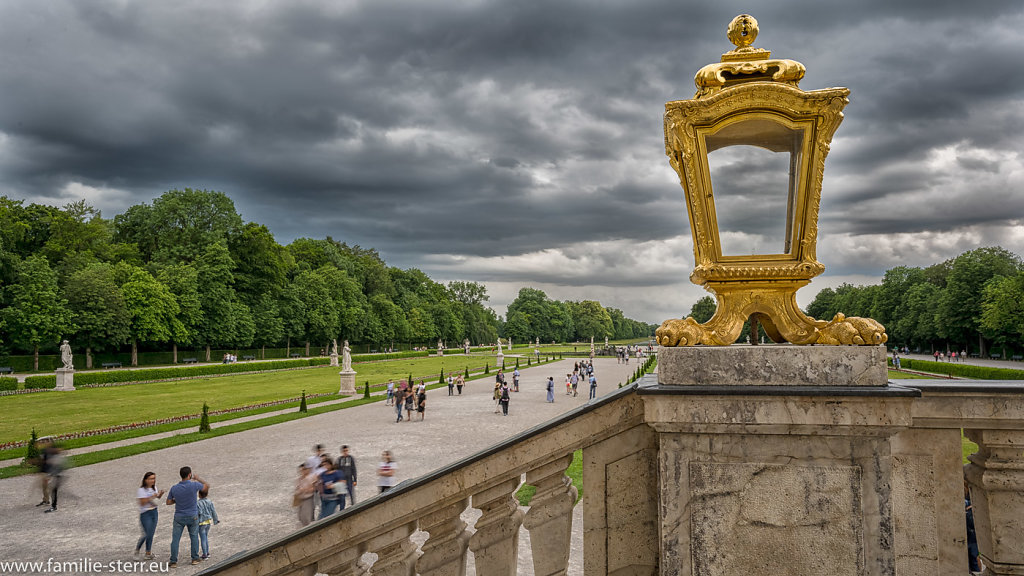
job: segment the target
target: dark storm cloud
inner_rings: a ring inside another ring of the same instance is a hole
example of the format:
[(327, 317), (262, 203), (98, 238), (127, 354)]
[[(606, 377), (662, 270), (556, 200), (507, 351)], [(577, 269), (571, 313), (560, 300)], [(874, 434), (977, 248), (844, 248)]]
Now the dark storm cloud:
[[(455, 279), (507, 278), (570, 286), (645, 285), (610, 275), (648, 274), (648, 286), (683, 277), (693, 260), (688, 248), (657, 253), (666, 273), (648, 264), (652, 250), (629, 250), (689, 234), (681, 187), (664, 158), (661, 121), (665, 101), (692, 97), (694, 72), (729, 48), (723, 33), (730, 18), (753, 8), (735, 2), (421, 2), (417, 1), (158, 3), (99, 1), (0, 4), (0, 94), (0, 194), (61, 204), (77, 189), (99, 190), (93, 199), (108, 216), (174, 187), (213, 188), (230, 194), (245, 218), (267, 224), (282, 243), (301, 236), (327, 236), (380, 249), (390, 264), (440, 269)], [(866, 2), (833, 4), (790, 0), (754, 12), (762, 28), (757, 44), (808, 66), (803, 88), (849, 86), (852, 99), (828, 158), (822, 207), (823, 234), (874, 237), (894, 231), (922, 234), (906, 246), (941, 244), (944, 233), (971, 249), (967, 226), (1013, 231), (1007, 220), (1024, 214), (1021, 195), (1011, 194), (1021, 175), (1024, 79), (1016, 71), (1024, 12), (1019, 2)], [(765, 232), (764, 197), (739, 204), (722, 221), (745, 234)], [(851, 274), (880, 275), (880, 263), (865, 257)], [(764, 177), (768, 167), (748, 166), (739, 188)], [(551, 262), (533, 269), (527, 255), (556, 253)], [(925, 258), (930, 249), (907, 247), (908, 258)], [(516, 266), (489, 265), (502, 258)]]

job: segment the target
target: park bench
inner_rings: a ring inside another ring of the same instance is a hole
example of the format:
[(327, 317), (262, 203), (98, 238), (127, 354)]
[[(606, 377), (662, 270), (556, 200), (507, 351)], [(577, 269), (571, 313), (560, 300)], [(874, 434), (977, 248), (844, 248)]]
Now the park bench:
[(0, 374), (11, 374), (14, 372), (13, 371), (12, 367), (0, 367)]
[(119, 362), (104, 362), (106, 363), (102, 363), (102, 367), (105, 368), (121, 368), (123, 363)]
[(997, 360), (1001, 359), (1001, 354), (995, 353), (991, 354), (990, 355), (990, 359)]
[(193, 357), (191, 358), (185, 358), (181, 361), (186, 364), (193, 364), (197, 363), (197, 358)]
[(290, 356), (292, 358), (299, 358), (301, 355), (298, 353), (291, 353)]
[(1015, 355), (1010, 358), (1014, 361), (1020, 361), (1024, 360), (1024, 356), (1020, 355)]
[(971, 358), (980, 358), (980, 354), (978, 353), (973, 353), (973, 352), (969, 354)]
[(255, 360), (255, 355), (244, 355), (243, 354), (242, 359), (247, 361), (251, 360)]

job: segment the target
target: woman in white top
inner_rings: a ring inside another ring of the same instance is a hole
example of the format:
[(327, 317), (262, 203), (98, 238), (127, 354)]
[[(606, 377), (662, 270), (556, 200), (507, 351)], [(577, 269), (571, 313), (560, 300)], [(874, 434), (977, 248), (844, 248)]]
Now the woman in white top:
[(147, 472), (144, 476), (140, 487), (137, 491), (137, 496), (140, 514), (140, 522), (142, 529), (142, 534), (137, 543), (134, 553), (138, 555), (144, 542), (146, 549), (145, 555), (146, 559), (152, 559), (152, 544), (158, 520), (158, 509), (159, 499), (163, 497), (165, 491), (156, 489), (156, 476), (154, 472)]
[(382, 459), (378, 466), (377, 472), (378, 480), (378, 485), (380, 493), (388, 492), (396, 483), (395, 474), (397, 467), (392, 459), (389, 451), (382, 452)]

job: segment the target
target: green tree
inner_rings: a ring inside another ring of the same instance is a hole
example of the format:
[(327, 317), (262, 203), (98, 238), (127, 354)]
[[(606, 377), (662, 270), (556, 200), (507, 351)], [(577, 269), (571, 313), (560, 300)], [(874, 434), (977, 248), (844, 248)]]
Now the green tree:
[(284, 289), (288, 280), (287, 275), (289, 270), (294, 267), (294, 258), (286, 249), (278, 244), (266, 226), (251, 222), (229, 234), (228, 241), (229, 252), (235, 264), (233, 272), (234, 286), (240, 300), (251, 306), (264, 294), (277, 295)]
[(132, 350), (132, 366), (138, 365), (137, 354), (139, 342), (160, 343), (168, 342), (177, 334), (183, 333), (184, 328), (178, 318), (179, 308), (175, 297), (168, 288), (157, 280), (148, 272), (142, 269), (124, 265), (131, 275), (121, 287), (131, 321), (130, 327)]
[(202, 327), (204, 318), (199, 289), (198, 272), (194, 265), (183, 263), (168, 266), (161, 270), (157, 278), (174, 295), (178, 308), (177, 318), (179, 323), (174, 324), (175, 332), (171, 335), (173, 363), (177, 363), (178, 345), (189, 346), (196, 341)]
[(573, 314), (573, 320), (576, 327), (576, 335), (578, 339), (586, 341), (593, 337), (596, 341), (612, 335), (612, 322), (610, 316), (600, 303), (592, 300), (584, 300), (570, 304)]
[(108, 264), (96, 263), (74, 273), (69, 277), (64, 291), (64, 295), (72, 315), (72, 321), (76, 328), (72, 337), (75, 342), (84, 343), (86, 347), (86, 369), (92, 369), (92, 350), (115, 349), (130, 340), (130, 318), (121, 289), (115, 280), (112, 266)]
[(1024, 342), (1024, 270), (1012, 276), (1000, 276), (993, 278), (984, 285), (982, 297), (982, 314), (980, 326), (986, 336), (1005, 348), (1008, 344)]
[(233, 287), (233, 263), (226, 242), (222, 240), (209, 244), (196, 265), (198, 293), (202, 312), (196, 341), (206, 347), (206, 361), (210, 361), (210, 346), (226, 347), (235, 345), (238, 341), (238, 323), (243, 320), (236, 316), (242, 311), (235, 306), (236, 296)]
[(51, 269), (46, 257), (33, 255), (20, 262), (15, 275), (15, 283), (5, 289), (8, 307), (1, 311), (5, 326), (10, 335), (13, 344), (20, 348), (33, 351), (33, 369), (38, 370), (39, 345), (46, 343), (57, 343), (61, 337), (73, 331), (72, 314), (65, 299), (61, 297), (55, 272)]
[(147, 220), (148, 230), (143, 231), (147, 242), (155, 246), (151, 259), (159, 263), (191, 262), (203, 258), (209, 246), (225, 241), (242, 226), (241, 217), (237, 214), (233, 201), (222, 192), (186, 188), (182, 190), (169, 190), (153, 202), (151, 214)]
[(977, 340), (979, 351), (982, 355), (986, 354), (984, 335), (981, 329), (982, 305), (982, 294), (985, 284), (992, 278), (998, 276), (1014, 276), (1021, 268), (1020, 258), (1000, 247), (986, 247), (963, 253), (954, 259), (947, 280), (945, 289), (938, 307), (938, 315), (940, 334), (959, 347), (967, 348), (972, 340)]
[(693, 317), (698, 323), (705, 323), (713, 316), (717, 308), (716, 300), (710, 296), (704, 296), (696, 301), (692, 307), (689, 315)]

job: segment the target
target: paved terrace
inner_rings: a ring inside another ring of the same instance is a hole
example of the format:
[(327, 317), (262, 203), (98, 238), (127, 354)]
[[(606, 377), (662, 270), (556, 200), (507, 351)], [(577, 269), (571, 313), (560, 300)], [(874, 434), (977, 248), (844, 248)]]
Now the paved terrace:
[[(159, 488), (167, 489), (178, 480), (177, 468), (187, 464), (212, 485), (210, 495), (222, 521), (210, 533), (211, 562), (283, 536), (300, 527), (290, 501), (296, 467), (309, 455), (313, 444), (324, 443), (335, 457), (342, 442), (351, 445), (361, 474), (356, 496), (360, 501), (376, 494), (374, 469), (381, 450), (391, 449), (398, 463), (400, 480), (414, 477), (471, 454), (586, 402), (586, 388), (581, 386), (579, 398), (565, 396), (563, 382), (574, 361), (569, 359), (538, 367), (522, 369), (521, 392), (512, 396), (508, 418), (494, 412), (491, 379), (469, 381), (462, 396), (448, 397), (446, 387), (428, 391), (427, 420), (396, 424), (394, 409), (380, 402), (71, 470), (59, 499), (59, 512), (47, 515), (33, 505), (40, 501), (35, 477), (29, 476), (0, 480), (0, 512), (6, 537), (0, 539), (0, 561), (71, 560), (86, 558), (96, 561), (130, 560), (139, 529), (135, 492), (145, 471), (157, 472)], [(638, 368), (635, 360), (621, 365), (612, 358), (595, 359), (599, 396), (612, 391)], [(154, 546), (156, 560), (168, 560), (173, 507), (162, 506)], [(184, 537), (176, 574), (191, 574), (202, 568), (188, 565), (187, 541)], [(582, 573), (582, 534), (579, 530), (569, 573)], [(555, 404), (545, 403), (545, 383), (548, 375), (556, 378)], [(528, 573), (531, 559), (520, 557), (520, 564)], [(582, 517), (577, 506), (576, 522)]]

